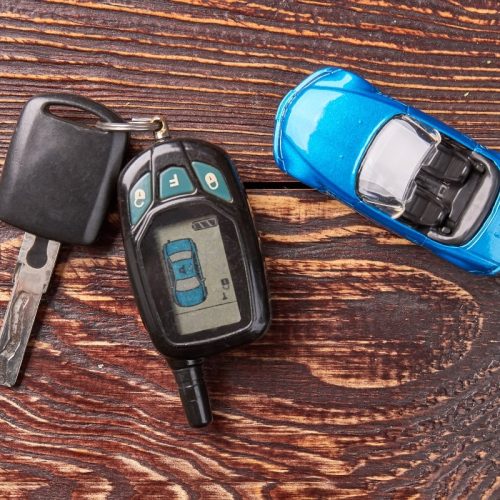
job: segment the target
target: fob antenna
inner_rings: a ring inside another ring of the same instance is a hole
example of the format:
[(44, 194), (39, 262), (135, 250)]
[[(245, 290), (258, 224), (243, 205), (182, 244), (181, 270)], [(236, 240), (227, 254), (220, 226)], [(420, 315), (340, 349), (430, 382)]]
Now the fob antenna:
[(169, 359), (169, 364), (174, 374), (178, 387), (179, 393), (184, 409), (187, 420), (192, 427), (203, 427), (211, 423), (212, 419), (212, 415), (208, 393), (204, 380), (202, 368), (202, 360), (187, 360)]

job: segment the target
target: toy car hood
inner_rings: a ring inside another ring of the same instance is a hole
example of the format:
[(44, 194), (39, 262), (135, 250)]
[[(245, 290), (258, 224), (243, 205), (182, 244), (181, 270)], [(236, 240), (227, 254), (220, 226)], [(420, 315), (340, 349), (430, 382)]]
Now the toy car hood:
[[(356, 179), (356, 170), (368, 145), (379, 128), (393, 116), (407, 112), (407, 106), (393, 100), (389, 101), (373, 86), (355, 74), (336, 68), (327, 68), (312, 75), (284, 98), (277, 112), (274, 151), (277, 164), (284, 171), (321, 191), (327, 191), (349, 204), (357, 202), (352, 195), (355, 189)], [(335, 187), (331, 187), (328, 181), (322, 183), (322, 177), (335, 180)]]

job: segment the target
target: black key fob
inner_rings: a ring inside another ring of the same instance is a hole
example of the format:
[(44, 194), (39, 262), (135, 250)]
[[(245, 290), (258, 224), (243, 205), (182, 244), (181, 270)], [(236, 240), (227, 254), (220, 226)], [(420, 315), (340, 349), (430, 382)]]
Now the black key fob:
[(0, 219), (23, 230), (49, 239), (72, 244), (90, 244), (95, 240), (109, 204), (121, 166), (128, 135), (124, 132), (104, 132), (94, 127), (61, 118), (51, 113), (51, 106), (78, 108), (96, 116), (96, 121), (111, 122), (123, 122), (119, 116), (104, 106), (84, 97), (68, 94), (49, 94), (33, 97), (24, 107), (11, 142), (0, 181)]
[(118, 191), (123, 233), (128, 267), (142, 319), (156, 347), (168, 357), (177, 379), (188, 419), (194, 427), (210, 422), (208, 401), (202, 381), (202, 374), (199, 365), (202, 358), (254, 340), (264, 333), (270, 323), (270, 309), (263, 262), (257, 233), (244, 189), (228, 156), (223, 150), (209, 143), (189, 139), (185, 140), (167, 140), (142, 153), (126, 166), (120, 177)]

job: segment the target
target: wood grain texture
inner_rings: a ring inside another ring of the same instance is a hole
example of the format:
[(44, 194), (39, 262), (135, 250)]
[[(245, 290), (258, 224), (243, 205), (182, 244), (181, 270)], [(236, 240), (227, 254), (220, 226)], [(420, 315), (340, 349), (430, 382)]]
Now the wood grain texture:
[[(500, 279), (474, 277), (370, 223), (337, 202), (310, 190), (299, 189), (273, 165), (271, 149), (274, 111), (283, 95), (309, 73), (323, 65), (338, 65), (359, 71), (383, 90), (446, 121), (492, 148), (500, 148), (498, 111), (500, 90), (498, 2), (486, 0), (395, 1), (361, 0), (334, 2), (323, 0), (198, 0), (148, 1), (0, 0), (0, 166), (22, 105), (32, 94), (57, 90), (81, 93), (109, 105), (125, 116), (167, 114), (173, 133), (206, 139), (225, 147), (235, 160), (244, 181), (251, 182), (250, 199), (262, 239), (272, 294), (273, 324), (267, 335), (255, 344), (219, 355), (206, 363), (206, 376), (214, 407), (215, 423), (202, 432), (187, 428), (171, 374), (141, 326), (127, 276), (116, 208), (112, 209), (98, 242), (94, 247), (65, 247), (39, 314), (20, 386), (0, 390), (0, 498), (98, 498), (499, 498), (498, 449)], [(0, 312), (4, 312), (21, 235), (16, 229), (0, 223)], [(148, 144), (147, 136), (134, 138), (130, 156)]]

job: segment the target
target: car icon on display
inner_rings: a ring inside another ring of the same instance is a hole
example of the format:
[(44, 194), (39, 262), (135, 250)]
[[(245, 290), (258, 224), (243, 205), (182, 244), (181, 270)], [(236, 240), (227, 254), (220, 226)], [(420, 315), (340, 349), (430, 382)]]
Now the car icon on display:
[(274, 154), (277, 165), (285, 172), (312, 187), (334, 196), (362, 214), (413, 242), (423, 246), (462, 268), (475, 273), (493, 275), (500, 271), (500, 154), (486, 148), (436, 119), (383, 94), (360, 76), (339, 68), (325, 68), (310, 76), (283, 99), (277, 112), (274, 142)]
[(201, 267), (199, 260), (197, 248), (193, 240), (189, 238), (185, 238), (167, 242), (163, 249), (171, 284), (173, 297), (176, 304), (182, 307), (190, 307), (198, 305), (205, 301), (207, 297), (207, 290)]

